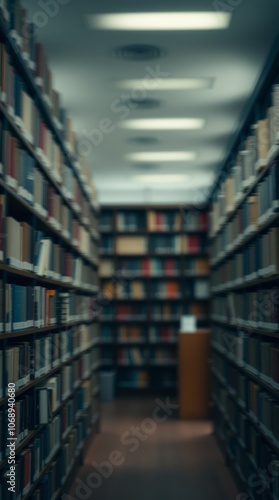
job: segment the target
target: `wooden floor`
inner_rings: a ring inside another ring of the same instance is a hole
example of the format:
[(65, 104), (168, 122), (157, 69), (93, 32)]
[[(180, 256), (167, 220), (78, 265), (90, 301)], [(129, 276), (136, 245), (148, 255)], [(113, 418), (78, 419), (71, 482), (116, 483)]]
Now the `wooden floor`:
[[(102, 416), (101, 433), (97, 435), (85, 459), (85, 464), (79, 471), (69, 493), (72, 496), (62, 496), (62, 500), (78, 500), (82, 499), (109, 500), (119, 499), (124, 500), (235, 500), (238, 492), (228, 470), (225, 466), (222, 456), (212, 434), (211, 424), (207, 422), (188, 423), (177, 420), (174, 410), (170, 409), (168, 414), (162, 409), (158, 409), (154, 419), (151, 415), (158, 404), (154, 399), (119, 399), (115, 402), (102, 404)], [(116, 460), (115, 465), (107, 465), (102, 472), (107, 478), (102, 477), (93, 464), (107, 462), (111, 459)], [(157, 415), (161, 419), (165, 422), (158, 422)], [(119, 460), (123, 465), (117, 465)], [(112, 451), (119, 452), (111, 455)], [(166, 401), (162, 396), (161, 401)], [(138, 433), (138, 438), (133, 434)]]

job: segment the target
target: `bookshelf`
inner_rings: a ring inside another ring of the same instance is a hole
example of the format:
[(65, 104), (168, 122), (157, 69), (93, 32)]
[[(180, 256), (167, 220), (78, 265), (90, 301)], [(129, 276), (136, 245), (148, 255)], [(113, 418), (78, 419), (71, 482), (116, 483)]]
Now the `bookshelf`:
[(212, 354), (213, 400), (215, 404), (215, 424), (216, 436), (234, 474), (247, 498), (255, 498), (258, 493), (253, 478), (258, 478), (260, 470), (266, 470), (269, 479), (259, 495), (262, 499), (279, 499), (278, 469), (279, 465), (278, 397), (279, 393), (279, 287), (279, 172), (278, 168), (279, 145), (278, 99), (279, 93), (278, 50), (276, 60), (258, 89), (248, 117), (230, 155), (229, 168), (225, 168), (213, 196), (210, 220), (210, 249), (212, 308)]
[(209, 268), (207, 246), (207, 215), (205, 210), (196, 210), (192, 207), (156, 206), (102, 206), (100, 213), (101, 255), (99, 268), (101, 289), (105, 300), (100, 308), (102, 368), (115, 370), (117, 374), (117, 389), (176, 390), (177, 380), (177, 351), (180, 316), (184, 314), (195, 314), (198, 320), (198, 328), (208, 327), (208, 292)]
[(83, 449), (98, 430), (99, 422), (99, 391), (98, 372), (100, 364), (99, 326), (94, 314), (94, 298), (99, 290), (98, 269), (99, 234), (98, 229), (99, 212), (89, 167), (78, 153), (78, 145), (70, 119), (61, 104), (61, 96), (55, 91), (43, 47), (34, 37), (24, 38), (20, 35), (33, 27), (25, 27), (27, 16), (18, 1), (0, 2), (0, 431), (1, 435), (0, 456), (1, 498), (10, 498), (7, 483), (10, 468), (8, 447), (8, 410), (10, 395), (7, 390), (9, 383), (15, 389), (15, 498), (32, 499), (58, 499), (62, 496), (83, 458)]

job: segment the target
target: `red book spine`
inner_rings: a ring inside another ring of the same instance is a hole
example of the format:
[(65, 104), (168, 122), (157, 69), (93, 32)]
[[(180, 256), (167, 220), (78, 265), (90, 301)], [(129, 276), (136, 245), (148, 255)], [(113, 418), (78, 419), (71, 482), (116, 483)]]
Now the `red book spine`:
[(173, 265), (173, 261), (171, 259), (167, 259), (165, 262), (165, 270), (168, 275), (171, 275), (173, 272), (174, 267)]
[(156, 212), (155, 221), (156, 219), (156, 230), (160, 230), (161, 229), (162, 221), (162, 217), (160, 213), (158, 212)]
[(200, 214), (199, 215), (199, 225), (200, 229), (205, 230), (207, 229), (208, 225), (208, 218), (206, 213), (202, 213)]
[(196, 253), (200, 251), (199, 238), (196, 236), (189, 236), (189, 253), (193, 254)]
[(148, 259), (144, 259), (142, 262), (142, 269), (143, 275), (149, 275), (149, 261)]

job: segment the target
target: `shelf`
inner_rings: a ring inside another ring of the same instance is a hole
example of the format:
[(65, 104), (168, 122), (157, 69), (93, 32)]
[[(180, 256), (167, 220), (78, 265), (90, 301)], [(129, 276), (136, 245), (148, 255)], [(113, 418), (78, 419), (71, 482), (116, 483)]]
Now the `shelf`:
[[(53, 368), (49, 371), (40, 377), (33, 379), (28, 383), (20, 389), (16, 390), (15, 397), (17, 398), (24, 393), (28, 391), (38, 384), (49, 378), (53, 375), (61, 370), (65, 366), (72, 362), (83, 355), (87, 352), (94, 348), (94, 346), (90, 346), (85, 349), (81, 352), (72, 356), (72, 357), (63, 362), (61, 362), (58, 366)], [(0, 407), (6, 404), (8, 400), (8, 396), (4, 396), (0, 401)], [(99, 367), (93, 365), (91, 373)], [(82, 380), (86, 380), (90, 377), (86, 377)]]
[(73, 284), (41, 276), (31, 272), (15, 268), (6, 264), (0, 263), (0, 272), (6, 272), (7, 275), (16, 276), (19, 278), (30, 280), (39, 283), (48, 284), (54, 287), (58, 288), (58, 287), (75, 290), (83, 292), (84, 294), (88, 294), (92, 295), (98, 291), (98, 287), (94, 285), (94, 290), (87, 288), (77, 286)]
[(224, 227), (236, 214), (238, 210), (241, 206), (243, 202), (247, 200), (249, 196), (253, 193), (258, 185), (263, 179), (268, 172), (275, 160), (279, 155), (279, 150), (278, 148), (277, 155), (267, 162), (267, 164), (255, 179), (249, 188), (244, 192), (239, 200), (235, 204), (232, 210), (225, 216), (223, 221), (219, 228), (212, 235), (208, 235), (212, 242), (217, 237)]
[(268, 219), (258, 226), (256, 230), (248, 235), (244, 235), (238, 243), (234, 245), (232, 249), (225, 251), (219, 258), (217, 255), (216, 259), (211, 260), (210, 263), (212, 268), (218, 267), (221, 263), (246, 246), (253, 240), (258, 237), (261, 233), (265, 231), (274, 224), (279, 223), (279, 213), (277, 212), (272, 214)]
[[(183, 278), (184, 277), (180, 275), (182, 274), (177, 273), (172, 275), (168, 274), (157, 274), (152, 275), (142, 274), (136, 274), (131, 273), (125, 274), (121, 274), (121, 278), (124, 280), (126, 279), (133, 280), (133, 279), (140, 280), (140, 279), (147, 280), (158, 279), (169, 280), (167, 279), (175, 280)], [(111, 276), (100, 276), (101, 280), (106, 280), (111, 279)]]
[(254, 374), (247, 368), (239, 363), (220, 349), (216, 346), (213, 344), (211, 344), (212, 348), (222, 356), (228, 361), (230, 362), (243, 373), (248, 377), (263, 387), (269, 392), (273, 394), (274, 396), (278, 398), (279, 394), (279, 388), (278, 390), (268, 383), (261, 379), (261, 377)]
[(0, 178), (0, 185), (9, 195), (13, 197), (14, 202), (17, 202), (20, 206), (20, 208), (25, 210), (29, 215), (34, 215), (44, 226), (49, 231), (50, 231), (66, 245), (82, 258), (90, 264), (96, 266), (96, 259), (92, 259), (87, 255), (79, 251), (78, 247), (72, 243), (71, 239), (67, 238), (63, 236), (62, 232), (53, 227), (51, 224), (30, 205), (22, 198), (10, 187)]
[(175, 235), (196, 234), (207, 234), (207, 229), (203, 228), (190, 228), (192, 229), (187, 228), (173, 229), (168, 229), (152, 230), (147, 228), (145, 229), (138, 229), (134, 230), (124, 229), (116, 229), (110, 228), (106, 229), (99, 226), (99, 230), (101, 234), (114, 236), (115, 237), (125, 235), (129, 236), (141, 235), (145, 236), (156, 235)]
[(228, 328), (243, 332), (245, 336), (245, 331), (249, 332), (249, 334), (253, 334), (265, 336), (269, 337), (273, 337), (279, 339), (279, 335), (278, 331), (275, 330), (258, 328), (251, 325), (245, 325), (240, 323), (238, 324), (232, 324), (232, 323), (211, 318), (211, 322), (217, 325), (219, 325), (225, 328)]
[(118, 298), (115, 297), (110, 299), (111, 301), (112, 302), (130, 301), (128, 302), (133, 301), (137, 302), (144, 301), (148, 301), (149, 299), (146, 295), (145, 297), (135, 298), (128, 297), (124, 298), (123, 297), (121, 298), (118, 297)]
[(162, 345), (166, 346), (171, 345), (176, 345), (178, 342), (178, 338), (174, 339), (166, 340), (155, 340), (149, 341), (149, 345), (152, 346), (156, 347), (158, 345)]
[(117, 323), (139, 323), (146, 322), (146, 318), (140, 318), (134, 317), (136, 318), (114, 318), (110, 320), (104, 320), (107, 322), (109, 321)]
[(230, 292), (236, 290), (240, 290), (249, 288), (253, 288), (257, 286), (265, 285), (271, 283), (276, 283), (279, 279), (279, 275), (275, 274), (277, 275), (272, 275), (268, 277), (256, 278), (249, 280), (242, 280), (239, 284), (231, 285), (229, 283), (229, 286), (225, 284), (224, 286), (216, 288), (217, 287), (212, 287), (211, 291), (212, 295), (215, 295), (224, 294), (224, 292)]
[(45, 327), (39, 328), (32, 328), (24, 330), (14, 332), (0, 333), (0, 340), (7, 340), (18, 337), (22, 336), (39, 335), (45, 333), (53, 332), (57, 330), (63, 330), (84, 324), (91, 324), (96, 322), (96, 318), (91, 320), (81, 320), (74, 322), (60, 324), (50, 325)]

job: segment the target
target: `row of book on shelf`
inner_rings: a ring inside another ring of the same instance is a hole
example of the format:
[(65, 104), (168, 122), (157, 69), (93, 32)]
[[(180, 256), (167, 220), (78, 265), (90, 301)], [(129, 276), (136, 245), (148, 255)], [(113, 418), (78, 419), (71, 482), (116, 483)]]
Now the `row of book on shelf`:
[[(130, 320), (135, 323), (139, 320), (143, 320), (147, 318), (147, 316), (154, 320), (170, 320), (170, 321), (174, 320), (178, 321), (183, 314), (188, 314), (195, 315), (198, 319), (208, 314), (208, 308), (206, 304), (198, 302), (187, 305), (189, 307), (185, 307), (178, 303), (149, 304), (148, 308), (146, 303), (127, 304), (123, 303), (117, 304), (115, 306), (105, 307), (103, 318), (115, 319), (120, 321)], [(103, 327), (108, 329), (113, 328), (112, 326), (104, 324)]]
[[(115, 214), (115, 223), (116, 231), (145, 231), (145, 230), (154, 232), (165, 231), (203, 231), (207, 230), (208, 224), (208, 217), (206, 211), (189, 211), (181, 209), (181, 211), (169, 209), (165, 210), (158, 210), (160, 209), (146, 211), (138, 209), (138, 210), (129, 209), (124, 211), (120, 210)], [(102, 209), (100, 216), (100, 228), (104, 231), (112, 231), (114, 228), (114, 214), (112, 210)]]
[(274, 166), (269, 170), (264, 178), (257, 186), (255, 192), (248, 196), (238, 209), (231, 219), (226, 223), (212, 244), (212, 253), (218, 258), (219, 252), (227, 252), (232, 250), (247, 239), (250, 235), (254, 233), (264, 224), (276, 216), (279, 208), (279, 172), (278, 167)]
[(144, 299), (148, 297), (156, 299), (164, 298), (171, 299), (180, 298), (184, 295), (193, 299), (193, 300), (206, 299), (209, 297), (209, 283), (207, 278), (198, 278), (194, 280), (185, 278), (185, 282), (181, 283), (177, 281), (168, 280), (152, 281), (147, 288), (146, 283), (138, 280), (120, 282), (115, 284), (112, 280), (103, 281), (101, 289), (104, 296), (110, 299), (116, 298), (121, 299)]
[[(44, 173), (39, 167), (35, 157), (31, 153), (26, 151), (21, 143), (7, 130), (3, 130), (3, 126), (0, 121), (0, 133), (1, 137), (0, 150), (0, 157), (1, 173), (8, 187), (12, 188), (14, 192), (35, 209), (36, 212), (65, 237), (74, 237), (78, 242), (79, 236), (79, 232), (83, 229), (78, 224), (82, 223), (87, 230), (90, 224), (93, 229), (91, 233), (95, 236), (97, 227), (97, 221), (96, 216), (82, 195), (77, 182), (74, 178), (70, 168), (64, 167), (65, 172), (64, 179), (60, 181), (62, 185), (59, 190), (55, 183), (51, 183)], [(54, 171), (51, 168), (52, 176)], [(69, 196), (69, 192), (74, 193)], [(69, 185), (70, 181), (73, 186)]]
[(270, 230), (258, 235), (251, 241), (240, 249), (227, 259), (223, 261), (212, 270), (212, 285), (214, 291), (220, 289), (241, 284), (246, 281), (275, 276), (279, 274), (279, 258), (278, 254), (279, 236), (279, 227), (272, 227)]
[(28, 271), (39, 277), (45, 277), (68, 283), (84, 288), (95, 290), (98, 282), (97, 271), (88, 260), (79, 257), (79, 255), (47, 237), (40, 231), (33, 230), (31, 226), (24, 222), (20, 222), (8, 216), (5, 221), (7, 231), (5, 250), (0, 251), (0, 259), (10, 266), (20, 270)]
[[(70, 391), (73, 380), (78, 380), (78, 376), (82, 369), (83, 375), (89, 371), (91, 367), (97, 365), (98, 361), (99, 351), (97, 347), (94, 347), (98, 339), (97, 334), (94, 328), (84, 325), (80, 325), (74, 329), (67, 330), (42, 336), (39, 338), (29, 341), (21, 341), (18, 339), (11, 339), (8, 346), (4, 350), (0, 349), (0, 398), (7, 396), (8, 387), (8, 383), (12, 382), (18, 390), (31, 380), (38, 379), (54, 369), (58, 369), (62, 365), (65, 383)], [(62, 364), (66, 363), (79, 354), (80, 356), (73, 360), (73, 363), (66, 366)]]
[[(212, 253), (212, 264), (216, 269), (217, 265), (219, 270), (221, 268), (229, 267), (231, 262), (239, 261), (242, 268), (238, 270), (245, 276), (254, 273), (254, 275), (259, 277), (267, 275), (277, 274), (279, 269), (278, 262), (278, 254), (276, 250), (279, 240), (279, 236), (278, 227), (271, 227), (267, 230), (260, 233), (255, 233), (244, 246), (244, 243), (231, 254), (230, 251), (220, 251), (215, 254)], [(250, 274), (250, 269), (252, 270)]]
[(102, 234), (101, 237), (101, 252), (104, 254), (111, 254), (115, 253), (119, 255), (144, 255), (148, 252), (158, 254), (188, 254), (207, 253), (207, 239), (205, 235), (184, 235), (180, 236), (174, 235), (150, 235), (149, 237), (143, 236), (118, 236), (113, 239), (113, 236)]
[(253, 332), (253, 328), (257, 328), (268, 329), (277, 331), (279, 323), (279, 309), (278, 288), (269, 286), (264, 288), (260, 287), (256, 290), (251, 290), (235, 292), (225, 295), (214, 296), (212, 302), (212, 311), (213, 319), (222, 322), (249, 329)]
[[(27, 270), (34, 270), (40, 274), (45, 275), (47, 270), (52, 270), (55, 266), (54, 276), (59, 275), (59, 269), (62, 265), (61, 260), (64, 261), (63, 252), (70, 255), (69, 246), (58, 238), (51, 238), (39, 230), (35, 230), (31, 225), (24, 221), (15, 219), (14, 217), (8, 216), (4, 218), (4, 209), (5, 197), (3, 194), (0, 198), (0, 228), (2, 232), (0, 243), (0, 256), (2, 261), (5, 252), (10, 265)], [(97, 244), (89, 237), (89, 233), (84, 229), (80, 227), (80, 238), (74, 241), (73, 247), (70, 251), (78, 253), (92, 259), (97, 256)], [(6, 238), (3, 237), (4, 233), (4, 226)], [(31, 257), (34, 256), (34, 264)]]
[(99, 273), (101, 277), (107, 277), (111, 276), (119, 269), (120, 278), (121, 277), (142, 275), (140, 276), (179, 276), (182, 274), (190, 275), (209, 274), (209, 263), (207, 258), (187, 257), (183, 263), (183, 269), (182, 266), (182, 262), (176, 258), (139, 258), (131, 257), (129, 258), (121, 258), (117, 260), (117, 268), (115, 265), (114, 260), (107, 258), (102, 258), (99, 268)]
[[(246, 199), (244, 196), (246, 186), (241, 184), (239, 177), (240, 172), (245, 172), (239, 166), (234, 168), (226, 181), (222, 184), (221, 189), (213, 205), (211, 216), (211, 233), (214, 234), (220, 229), (227, 216), (232, 210), (236, 206), (236, 202), (241, 200), (242, 195), (242, 202), (239, 207), (233, 218), (229, 223), (225, 225), (223, 230), (227, 235), (227, 242), (230, 243), (239, 235), (257, 228), (257, 226), (266, 221), (279, 207), (278, 172), (278, 165), (275, 163), (270, 165), (265, 174), (255, 186), (250, 195)], [(255, 174), (249, 178), (252, 180), (251, 186), (256, 179)], [(279, 147), (277, 143), (277, 153)]]
[[(167, 342), (177, 341), (178, 329), (177, 325), (164, 325), (152, 326), (147, 329), (146, 326), (136, 325), (124, 325), (116, 328), (116, 339), (119, 343), (132, 342), (140, 342), (144, 343), (148, 341), (151, 343), (156, 341)], [(107, 343), (115, 341), (114, 334), (114, 329), (112, 326), (103, 324), (101, 327), (101, 341), (104, 343), (109, 342)], [(176, 321), (179, 322), (179, 316)]]
[(50, 289), (40, 286), (24, 286), (15, 284), (5, 283), (0, 279), (0, 331), (6, 333), (24, 330), (30, 328), (41, 328), (81, 321), (93, 321), (94, 317), (94, 298), (78, 294), (74, 292), (61, 292), (54, 289)]
[(258, 337), (254, 336), (247, 332), (242, 331), (239, 333), (231, 332), (227, 329), (219, 327), (214, 327), (212, 334), (212, 341), (215, 348), (226, 359), (232, 360), (237, 365), (243, 368), (247, 375), (251, 374), (257, 377), (259, 381), (264, 382), (274, 389), (279, 390), (279, 348), (274, 338), (267, 338), (263, 340)]

